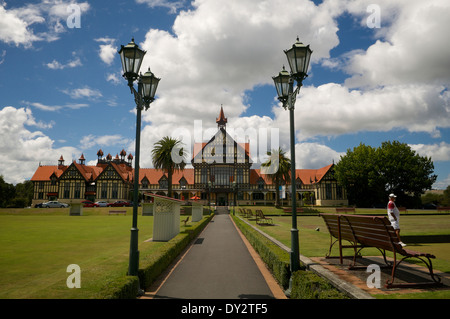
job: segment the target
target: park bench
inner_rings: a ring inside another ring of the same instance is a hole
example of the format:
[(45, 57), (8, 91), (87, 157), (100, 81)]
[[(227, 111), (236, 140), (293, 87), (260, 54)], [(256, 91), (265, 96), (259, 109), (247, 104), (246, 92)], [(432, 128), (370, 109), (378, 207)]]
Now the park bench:
[(272, 218), (265, 216), (262, 210), (256, 210), (256, 218), (257, 216), (256, 222), (257, 224), (261, 224), (262, 223), (267, 225), (268, 224), (272, 224), (273, 226), (273, 222)]
[(336, 209), (335, 207), (336, 213), (344, 213), (353, 212), (353, 213), (355, 212), (355, 208), (353, 207), (337, 207)]
[(245, 217), (246, 217), (247, 214), (245, 209), (239, 208), (239, 214)]
[(109, 213), (109, 215), (118, 214), (116, 215), (121, 214), (127, 215), (126, 214), (126, 210), (110, 210)]
[(250, 219), (251, 218), (257, 218), (257, 215), (254, 213), (253, 212), (251, 209), (246, 209), (247, 215), (246, 213), (246, 218)]
[[(368, 247), (375, 247), (382, 253), (384, 260), (388, 267), (392, 267), (391, 279), (386, 282), (385, 288), (390, 288), (415, 285), (439, 285), (441, 281), (439, 277), (434, 275), (431, 259), (436, 258), (432, 254), (413, 251), (405, 249), (398, 243), (398, 238), (388, 219), (384, 216), (366, 216), (350, 215), (328, 214), (318, 214), (324, 219), (330, 234), (331, 239), (329, 251), (326, 257), (331, 258), (331, 250), (333, 245), (338, 241), (340, 263), (343, 264), (342, 248), (353, 248), (354, 252), (353, 260), (348, 269), (355, 269), (356, 259), (362, 249)], [(401, 262), (409, 258), (416, 258), (424, 262), (428, 269), (433, 282), (408, 284), (394, 284), (396, 271)], [(391, 251), (393, 254), (393, 262), (389, 263), (386, 258), (386, 251)], [(349, 242), (349, 245), (342, 245), (343, 240)], [(402, 256), (400, 260), (397, 263), (397, 255)]]
[[(283, 207), (283, 212), (286, 213), (292, 213), (292, 207)], [(298, 213), (304, 212), (303, 208), (301, 207), (297, 207), (296, 210), (297, 214)]]
[(446, 206), (448, 207), (437, 207), (437, 210), (438, 212), (447, 211), (445, 212), (450, 211), (450, 206)]

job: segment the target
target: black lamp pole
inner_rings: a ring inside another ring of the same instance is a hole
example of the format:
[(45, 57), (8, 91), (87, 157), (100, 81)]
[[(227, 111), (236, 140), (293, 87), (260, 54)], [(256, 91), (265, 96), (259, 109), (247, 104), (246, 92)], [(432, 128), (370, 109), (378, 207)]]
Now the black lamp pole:
[[(283, 107), (289, 109), (290, 127), (290, 141), (291, 163), (291, 187), (292, 209), (291, 243), (290, 266), (291, 274), (300, 269), (299, 239), (297, 225), (296, 192), (296, 176), (295, 153), (295, 121), (294, 113), (296, 98), (300, 90), (303, 81), (307, 76), (307, 72), (312, 52), (308, 45), (304, 46), (297, 37), (297, 42), (293, 44), (292, 48), (284, 51), (287, 57), (291, 72), (287, 72), (284, 67), (277, 76), (273, 77), (279, 100), (283, 103)], [(292, 274), (291, 276), (289, 289), (285, 292), (289, 295), (291, 291), (292, 279)], [(294, 81), (298, 83), (294, 91)]]
[[(149, 70), (143, 75), (138, 75), (140, 67), (146, 52), (142, 50), (134, 43), (134, 38), (127, 46), (122, 46), (118, 53), (120, 54), (124, 76), (127, 79), (131, 92), (134, 96), (137, 112), (135, 150), (135, 170), (133, 196), (133, 213), (131, 233), (128, 276), (138, 276), (139, 263), (138, 234), (137, 222), (139, 198), (139, 176), (140, 146), (141, 124), (141, 113), (143, 109), (147, 110), (150, 106), (150, 103), (153, 102), (157, 87), (160, 79), (155, 77), (153, 73)], [(138, 79), (138, 91), (134, 87), (134, 81)]]

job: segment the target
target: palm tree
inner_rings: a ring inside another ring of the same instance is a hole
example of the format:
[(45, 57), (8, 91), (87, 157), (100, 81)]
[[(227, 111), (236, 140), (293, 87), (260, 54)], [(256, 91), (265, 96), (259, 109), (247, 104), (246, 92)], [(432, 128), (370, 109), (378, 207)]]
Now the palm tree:
[(262, 168), (261, 172), (269, 176), (270, 180), (275, 184), (276, 191), (276, 195), (275, 206), (280, 208), (279, 187), (284, 180), (285, 183), (290, 179), (291, 160), (285, 156), (285, 152), (280, 148), (277, 150), (272, 150), (267, 153), (270, 157), (266, 162), (262, 164)]
[(186, 154), (183, 148), (183, 143), (179, 140), (166, 136), (154, 144), (154, 147), (152, 151), (152, 161), (155, 168), (162, 170), (167, 172), (168, 176), (168, 196), (172, 198), (172, 178), (174, 171), (183, 170), (186, 164)]

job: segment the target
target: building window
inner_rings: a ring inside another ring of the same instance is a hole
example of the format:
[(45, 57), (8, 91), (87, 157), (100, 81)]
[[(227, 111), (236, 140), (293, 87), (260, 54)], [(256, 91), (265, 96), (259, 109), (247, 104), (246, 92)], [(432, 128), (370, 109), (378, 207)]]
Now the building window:
[(259, 190), (263, 190), (265, 185), (265, 183), (263, 179), (261, 178), (260, 178), (257, 183), (258, 184), (258, 188)]
[(67, 199), (70, 198), (70, 184), (66, 182), (64, 185), (64, 187), (63, 198)]
[(229, 187), (233, 181), (234, 177), (234, 168), (231, 166), (215, 166), (211, 167), (211, 176), (214, 176), (214, 184), (215, 186), (224, 187)]
[(168, 189), (168, 182), (167, 178), (163, 177), (165, 178), (161, 178), (159, 182), (159, 188), (162, 189)]
[(325, 195), (325, 199), (330, 200), (332, 199), (332, 185), (330, 184), (326, 184), (325, 187), (326, 187), (325, 191), (326, 191)]
[(112, 186), (112, 191), (111, 198), (113, 199), (117, 199), (118, 197), (118, 184), (114, 183)]
[(255, 193), (253, 193), (252, 196), (253, 196), (253, 200), (264, 200), (264, 194), (259, 192)]
[(208, 182), (208, 171), (207, 167), (202, 167), (201, 170), (201, 184), (207, 184)]
[(101, 198), (107, 198), (107, 185), (106, 183), (102, 183), (101, 188)]
[(75, 185), (74, 198), (77, 199), (81, 198), (81, 185), (78, 181)]
[(243, 178), (243, 168), (237, 168), (236, 171), (236, 181), (239, 185), (240, 184), (244, 183)]

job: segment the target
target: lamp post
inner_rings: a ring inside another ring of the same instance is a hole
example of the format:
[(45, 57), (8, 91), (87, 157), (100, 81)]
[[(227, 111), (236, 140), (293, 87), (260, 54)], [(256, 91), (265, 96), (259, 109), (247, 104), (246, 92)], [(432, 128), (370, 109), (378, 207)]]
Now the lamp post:
[[(290, 125), (290, 139), (291, 161), (291, 186), (292, 208), (291, 248), (290, 261), (291, 274), (295, 271), (299, 270), (300, 266), (299, 241), (297, 225), (296, 194), (296, 185), (295, 181), (296, 177), (295, 158), (295, 136), (294, 113), (296, 98), (300, 90), (303, 81), (306, 77), (312, 51), (308, 46), (301, 43), (297, 37), (297, 40), (290, 49), (284, 51), (287, 57), (291, 72), (286, 71), (284, 66), (277, 76), (273, 77), (279, 100), (283, 103), (283, 107), (289, 109)], [(291, 275), (290, 287), (287, 293), (290, 294), (292, 279)], [(294, 91), (294, 81), (298, 83)]]
[[(120, 54), (123, 72), (123, 76), (128, 82), (131, 92), (134, 96), (137, 111), (136, 130), (135, 153), (135, 171), (133, 195), (133, 214), (130, 243), (129, 266), (128, 275), (133, 276), (138, 276), (139, 261), (138, 240), (138, 231), (137, 224), (139, 192), (139, 170), (140, 148), (141, 120), (141, 112), (145, 107), (145, 111), (150, 107), (150, 103), (154, 101), (156, 90), (160, 79), (155, 77), (149, 68), (147, 72), (143, 75), (138, 75), (142, 62), (146, 52), (142, 50), (134, 43), (134, 38), (130, 43), (125, 46), (122, 45), (118, 53)], [(134, 82), (138, 80), (138, 89), (134, 89)]]

